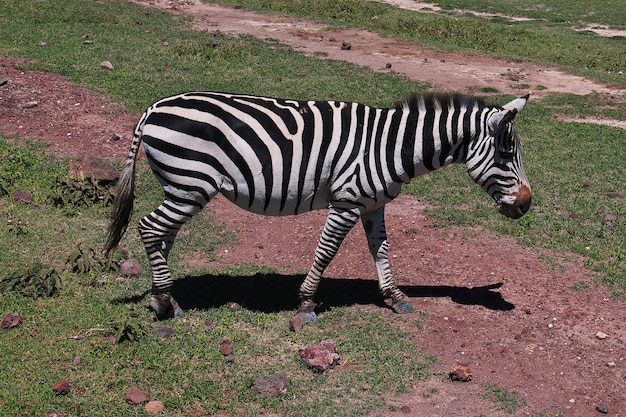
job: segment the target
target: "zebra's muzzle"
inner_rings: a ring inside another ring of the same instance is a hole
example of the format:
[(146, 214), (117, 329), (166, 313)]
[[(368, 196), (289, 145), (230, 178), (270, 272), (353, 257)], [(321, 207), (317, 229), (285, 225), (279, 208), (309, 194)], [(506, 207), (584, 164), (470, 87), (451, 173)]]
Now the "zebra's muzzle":
[(497, 202), (498, 212), (512, 219), (517, 219), (523, 216), (530, 208), (532, 199), (532, 194), (530, 189), (527, 185), (522, 185), (519, 190), (504, 197)]

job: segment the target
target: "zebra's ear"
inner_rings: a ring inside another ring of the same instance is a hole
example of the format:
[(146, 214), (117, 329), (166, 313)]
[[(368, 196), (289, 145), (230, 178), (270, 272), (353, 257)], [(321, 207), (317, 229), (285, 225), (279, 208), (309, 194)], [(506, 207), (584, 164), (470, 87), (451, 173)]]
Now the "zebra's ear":
[(528, 95), (516, 99), (502, 106), (502, 110), (492, 113), (488, 120), (488, 127), (491, 134), (496, 132), (514, 119), (518, 112), (520, 112), (524, 107), (530, 95), (529, 93)]

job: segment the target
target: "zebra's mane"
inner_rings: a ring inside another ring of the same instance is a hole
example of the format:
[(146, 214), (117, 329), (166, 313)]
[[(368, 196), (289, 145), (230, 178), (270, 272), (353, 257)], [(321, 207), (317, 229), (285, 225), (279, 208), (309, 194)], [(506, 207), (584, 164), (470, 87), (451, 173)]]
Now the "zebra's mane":
[(437, 103), (441, 107), (452, 107), (457, 108), (466, 107), (470, 108), (475, 106), (484, 107), (485, 103), (483, 99), (478, 97), (457, 93), (429, 93), (427, 94), (413, 94), (406, 98), (395, 103), (393, 107), (396, 109), (416, 109), (419, 107), (424, 107), (427, 109), (434, 109)]

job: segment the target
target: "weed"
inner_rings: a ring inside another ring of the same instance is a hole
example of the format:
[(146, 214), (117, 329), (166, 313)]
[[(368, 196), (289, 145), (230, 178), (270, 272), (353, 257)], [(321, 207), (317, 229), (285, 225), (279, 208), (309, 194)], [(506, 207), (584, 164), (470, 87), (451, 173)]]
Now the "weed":
[(50, 199), (55, 206), (67, 209), (71, 212), (77, 208), (82, 207), (89, 207), (98, 204), (104, 206), (110, 205), (113, 201), (114, 195), (111, 187), (102, 184), (97, 179), (91, 178), (87, 179), (67, 178), (57, 178), (54, 188), (50, 193)]
[(9, 213), (7, 216), (7, 229), (9, 233), (17, 237), (22, 236), (27, 234), (27, 230), (28, 222), (22, 220), (13, 216)]
[(513, 393), (502, 387), (488, 383), (485, 386), (486, 393), (484, 398), (498, 405), (506, 412), (511, 414), (515, 413), (518, 407), (525, 405), (526, 401), (522, 396), (516, 393)]
[(0, 280), (0, 292), (16, 292), (24, 296), (33, 298), (48, 297), (52, 296), (58, 289), (60, 278), (58, 270), (54, 267), (48, 264), (43, 264), (40, 262), (36, 262), (26, 268), (22, 268), (11, 271), (8, 275)]
[(112, 318), (110, 324), (113, 329), (115, 339), (118, 344), (126, 341), (131, 342), (135, 342), (148, 333), (145, 326), (145, 319), (139, 315), (135, 309), (129, 307), (120, 317)]

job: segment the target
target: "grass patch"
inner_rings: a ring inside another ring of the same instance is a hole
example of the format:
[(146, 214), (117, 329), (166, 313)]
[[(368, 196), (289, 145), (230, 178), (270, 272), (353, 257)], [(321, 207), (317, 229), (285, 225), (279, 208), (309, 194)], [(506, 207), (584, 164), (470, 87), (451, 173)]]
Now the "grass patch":
[[(5, 2), (0, 17), (0, 40), (3, 46), (3, 54), (22, 57), (36, 61), (26, 67), (58, 73), (106, 94), (134, 109), (144, 110), (147, 105), (159, 98), (180, 92), (198, 90), (231, 91), (303, 99), (327, 99), (340, 97), (345, 100), (368, 101), (375, 97), (373, 104), (389, 105), (414, 91), (423, 91), (426, 85), (401, 78), (364, 70), (352, 64), (334, 61), (309, 59), (302, 54), (274, 41), (262, 41), (246, 36), (235, 38), (190, 30), (191, 18), (173, 15), (125, 2), (84, 2), (66, 0), (62, 1), (28, 1), (24, 3)], [(98, 65), (106, 59), (114, 65), (113, 71), (101, 69)], [(83, 44), (85, 35), (94, 44)], [(37, 46), (43, 40), (48, 46)]]
[[(563, 2), (549, 8), (536, 3), (529, 8), (539, 10), (528, 17), (539, 16), (540, 20), (513, 22), (499, 18), (487, 19), (473, 15), (419, 13), (372, 1), (344, 0), (335, 1), (325, 0), (312, 2), (307, 0), (217, 0), (212, 2), (267, 12), (275, 12), (315, 20), (335, 26), (372, 29), (386, 36), (393, 36), (443, 50), (460, 50), (472, 53), (481, 53), (521, 60), (527, 59), (547, 64), (559, 66), (570, 72), (604, 82), (625, 86), (626, 56), (623, 52), (626, 42), (626, 38), (603, 38), (587, 32), (575, 32), (569, 28), (580, 20), (576, 17), (580, 10), (589, 11), (588, 20), (597, 18), (596, 23), (608, 23), (622, 27), (626, 24), (626, 18), (614, 12), (614, 3), (607, 0), (592, 4), (583, 0), (572, 1), (565, 6)], [(507, 12), (526, 16), (526, 3), (515, 5), (510, 1), (503, 7), (501, 2), (457, 1), (442, 2), (446, 8), (460, 7), (472, 10)]]
[(485, 392), (484, 398), (491, 401), (508, 413), (513, 414), (516, 412), (518, 407), (525, 405), (526, 401), (522, 396), (516, 393), (513, 393), (506, 389), (489, 383), (485, 385)]

